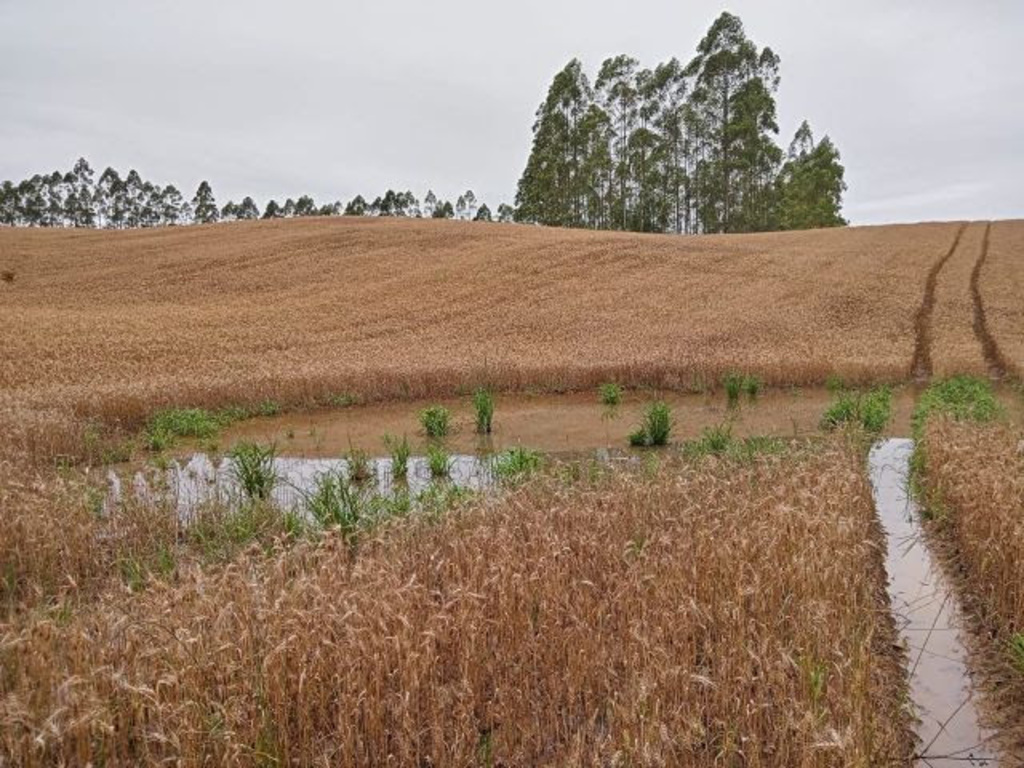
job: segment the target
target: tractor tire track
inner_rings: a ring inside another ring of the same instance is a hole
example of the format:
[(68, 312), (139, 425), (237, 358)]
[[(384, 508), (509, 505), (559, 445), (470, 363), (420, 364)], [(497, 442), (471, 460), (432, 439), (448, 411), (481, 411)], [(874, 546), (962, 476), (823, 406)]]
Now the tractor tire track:
[(929, 379), (932, 375), (931, 343), (932, 339), (932, 319), (935, 303), (935, 296), (937, 281), (942, 269), (955, 252), (969, 223), (964, 221), (959, 227), (948, 251), (932, 266), (927, 277), (923, 301), (915, 316), (915, 347), (911, 369), (913, 377), (920, 380)]
[(973, 330), (982, 348), (984, 358), (992, 378), (998, 379), (1005, 377), (1008, 367), (1007, 362), (990, 331), (988, 327), (984, 304), (979, 285), (981, 272), (988, 255), (991, 222), (988, 222), (984, 233), (981, 252), (972, 270), (970, 281), (970, 291), (972, 296), (974, 313)]

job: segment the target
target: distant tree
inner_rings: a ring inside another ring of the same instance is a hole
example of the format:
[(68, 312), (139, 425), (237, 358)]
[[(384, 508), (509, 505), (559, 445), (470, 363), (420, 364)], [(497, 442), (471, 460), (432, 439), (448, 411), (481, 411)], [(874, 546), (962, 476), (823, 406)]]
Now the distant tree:
[(294, 215), (302, 217), (317, 215), (317, 207), (312, 197), (307, 195), (303, 195), (296, 201)]
[(422, 215), (427, 218), (433, 217), (438, 203), (437, 197), (432, 190), (428, 190), (423, 202)]
[(124, 221), (126, 227), (134, 228), (142, 226), (143, 208), (146, 195), (144, 182), (136, 169), (130, 169), (124, 181), (123, 191)]
[(18, 195), (17, 188), (10, 180), (5, 180), (0, 187), (0, 225), (9, 226), (14, 226), (18, 224)]
[(472, 220), (476, 214), (478, 206), (478, 201), (473, 191), (468, 189), (463, 195), (462, 198), (465, 205), (465, 214), (466, 218)]
[(254, 220), (260, 217), (259, 211), (252, 197), (246, 196), (239, 205), (236, 214), (238, 219), (243, 220)]
[(176, 225), (184, 223), (182, 209), (185, 204), (179, 190), (173, 185), (168, 185), (162, 191), (160, 202), (160, 220), (163, 225)]
[(123, 183), (117, 171), (111, 167), (107, 167), (101, 175), (96, 185), (95, 200), (98, 222), (100, 226), (118, 228), (123, 225), (123, 205), (120, 200), (123, 195)]
[(845, 190), (844, 171), (838, 151), (827, 136), (816, 144), (809, 123), (805, 120), (798, 129), (789, 148), (788, 155), (779, 177), (779, 226), (783, 229), (798, 229), (843, 226), (848, 222), (841, 216), (842, 194)]
[(274, 219), (283, 217), (280, 205), (275, 200), (271, 199), (267, 204), (264, 212), (262, 216), (263, 219)]
[(220, 215), (220, 221), (235, 221), (238, 217), (239, 205), (232, 201), (230, 201), (221, 208)]
[(369, 207), (362, 195), (358, 195), (347, 204), (344, 211), (344, 215), (349, 216), (363, 216), (367, 215)]
[(219, 217), (219, 211), (217, 207), (213, 192), (208, 182), (204, 179), (198, 187), (196, 193), (191, 202), (195, 222), (201, 224), (213, 223), (217, 221)]
[(287, 198), (281, 212), (284, 218), (291, 218), (295, 216), (296, 210), (296, 202), (291, 198)]
[(515, 221), (515, 209), (507, 203), (501, 203), (498, 208), (497, 213), (497, 220), (502, 223), (509, 223)]
[(439, 219), (452, 219), (455, 215), (455, 211), (452, 205), (449, 201), (439, 201), (433, 213), (432, 218)]
[(72, 189), (73, 204), (68, 212), (68, 217), (72, 226), (79, 227), (95, 227), (96, 220), (94, 205), (95, 187), (93, 178), (94, 172), (85, 158), (79, 158), (76, 162), (70, 175), (66, 180)]
[(485, 203), (480, 206), (475, 215), (473, 220), (476, 221), (490, 222), (493, 220), (491, 212), (488, 206)]

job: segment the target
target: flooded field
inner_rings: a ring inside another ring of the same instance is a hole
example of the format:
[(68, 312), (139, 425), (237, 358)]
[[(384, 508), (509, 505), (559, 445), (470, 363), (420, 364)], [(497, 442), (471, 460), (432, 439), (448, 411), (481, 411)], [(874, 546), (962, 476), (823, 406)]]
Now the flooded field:
[(907, 649), (910, 672), (911, 697), (919, 723), (919, 766), (995, 766), (994, 733), (981, 725), (976, 703), (975, 686), (968, 669), (967, 652), (963, 643), (960, 610), (951, 586), (922, 540), (917, 508), (908, 491), (910, 457), (913, 451), (913, 441), (906, 439), (888, 439), (876, 444), (868, 457), (877, 510), (886, 533), (888, 544), (886, 567), (889, 578), (889, 592), (899, 631)]
[[(445, 442), (450, 450), (466, 454), (485, 453), (521, 446), (546, 452), (580, 452), (625, 447), (646, 406), (654, 399), (663, 399), (673, 410), (672, 441), (698, 438), (704, 428), (730, 423), (735, 437), (754, 436), (805, 437), (819, 433), (820, 418), (833, 397), (824, 389), (767, 390), (754, 401), (744, 396), (737, 407), (729, 408), (724, 394), (682, 394), (628, 393), (618, 407), (603, 406), (594, 392), (559, 395), (498, 395), (492, 435), (483, 437), (475, 433), (471, 397), (441, 400), (382, 404), (318, 412), (292, 413), (240, 422), (225, 431), (220, 440), (225, 446), (241, 440), (276, 443), (279, 454), (300, 457), (337, 457), (354, 448), (373, 454), (383, 452), (382, 435), (408, 436), (411, 442), (423, 444), (418, 412), (436, 402), (452, 411), (456, 430)], [(900, 387), (893, 392), (893, 418), (887, 434), (908, 435), (915, 395), (912, 387)]]

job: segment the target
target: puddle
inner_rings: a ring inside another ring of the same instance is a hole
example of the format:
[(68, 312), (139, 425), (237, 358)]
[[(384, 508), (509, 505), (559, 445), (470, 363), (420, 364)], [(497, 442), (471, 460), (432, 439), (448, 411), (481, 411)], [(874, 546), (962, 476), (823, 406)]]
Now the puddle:
[[(600, 403), (596, 391), (562, 395), (499, 395), (496, 399), (494, 433), (484, 440), (474, 433), (474, 415), (469, 397), (431, 401), (377, 404), (329, 411), (290, 413), (238, 423), (223, 431), (219, 444), (227, 447), (239, 440), (276, 443), (279, 453), (307, 457), (339, 457), (354, 447), (372, 454), (381, 452), (383, 434), (404, 435), (422, 446), (418, 411), (435, 402), (451, 410), (457, 430), (445, 441), (450, 450), (465, 454), (503, 450), (517, 445), (547, 452), (585, 452), (605, 448), (623, 448), (654, 394), (628, 392), (623, 403), (612, 410)], [(833, 397), (825, 388), (764, 391), (753, 403), (744, 396), (739, 408), (729, 408), (724, 394), (662, 394), (674, 412), (673, 441), (697, 438), (704, 428), (732, 421), (734, 437), (760, 436), (799, 437), (817, 434), (820, 419)], [(888, 435), (908, 434), (915, 395), (913, 387), (900, 387), (893, 394), (894, 417)]]
[(907, 489), (913, 441), (908, 439), (887, 439), (876, 444), (870, 453), (869, 464), (876, 507), (886, 533), (888, 545), (886, 567), (889, 578), (889, 592), (900, 635), (908, 649), (911, 698), (920, 721), (917, 732), (920, 739), (918, 766), (996, 766), (994, 732), (981, 726), (975, 704), (975, 691), (966, 663), (967, 654), (961, 639), (959, 607), (949, 584), (922, 539), (915, 504)]
[[(240, 489), (234, 476), (232, 459), (226, 457), (215, 460), (206, 454), (198, 453), (183, 461), (171, 461), (165, 469), (138, 470), (126, 476), (112, 470), (108, 474), (108, 493), (105, 503), (106, 511), (111, 512), (130, 492), (136, 501), (160, 501), (172, 505), (184, 522), (204, 505), (217, 502), (235, 505), (241, 497)], [(403, 481), (393, 478), (391, 458), (370, 459), (374, 474), (364, 487), (386, 497), (405, 490), (414, 497), (441, 481), (465, 490), (479, 491), (492, 487), (496, 481), (489, 458), (466, 455), (451, 455), (448, 478), (440, 481), (432, 477), (426, 457), (410, 457), (407, 478)], [(329, 472), (343, 472), (347, 477), (348, 463), (342, 459), (278, 458), (274, 462), (274, 469), (278, 479), (270, 497), (283, 510), (301, 510), (320, 477)]]

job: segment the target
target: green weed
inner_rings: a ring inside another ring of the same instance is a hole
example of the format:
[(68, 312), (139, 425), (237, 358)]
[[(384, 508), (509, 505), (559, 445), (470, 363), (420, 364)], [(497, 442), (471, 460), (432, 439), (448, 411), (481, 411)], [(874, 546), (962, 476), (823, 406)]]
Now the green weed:
[(349, 452), (345, 455), (345, 459), (348, 470), (348, 477), (352, 482), (361, 483), (365, 482), (371, 479), (375, 474), (373, 465), (369, 457), (365, 451), (353, 447), (350, 442), (350, 447)]
[(276, 454), (276, 448), (273, 444), (262, 446), (251, 442), (243, 441), (234, 446), (229, 455), (232, 460), (231, 473), (248, 501), (263, 501), (268, 499), (278, 480), (274, 465)]
[(520, 447), (514, 447), (494, 457), (492, 464), (492, 470), (497, 478), (504, 481), (510, 481), (520, 479), (528, 476), (539, 470), (543, 462), (543, 457), (540, 452)]
[(839, 393), (831, 405), (827, 408), (820, 421), (821, 430), (831, 431), (846, 425), (857, 425), (870, 434), (880, 434), (889, 422), (892, 413), (891, 390), (887, 387), (879, 387), (865, 393), (843, 391)]
[(427, 437), (437, 439), (444, 438), (449, 434), (451, 426), (451, 412), (446, 408), (439, 405), (434, 405), (426, 408), (421, 411), (419, 415), (419, 419), (422, 426)]
[(428, 446), (427, 453), (427, 461), (431, 476), (437, 478), (443, 478), (448, 477), (450, 471), (451, 461), (450, 454), (440, 445), (435, 443)]
[(932, 383), (919, 399), (912, 416), (912, 432), (915, 439), (920, 438), (928, 418), (934, 414), (945, 414), (962, 421), (989, 422), (1001, 416), (1002, 410), (995, 396), (990, 382), (976, 377), (966, 376), (958, 376)]
[(480, 434), (490, 434), (492, 431), (492, 424), (495, 407), (494, 397), (491, 392), (482, 388), (475, 391), (473, 398), (473, 403), (476, 415), (476, 431)]
[(408, 465), (411, 454), (411, 447), (406, 436), (404, 436), (399, 440), (387, 434), (384, 438), (384, 443), (391, 456), (392, 477), (400, 480), (406, 478), (408, 473)]
[(629, 437), (630, 445), (637, 447), (662, 446), (667, 444), (671, 432), (672, 424), (671, 410), (668, 405), (662, 401), (656, 401), (647, 408), (640, 426)]
[(728, 403), (731, 407), (735, 407), (738, 403), (744, 387), (744, 375), (735, 372), (731, 372), (726, 375), (723, 380), (723, 384), (727, 394)]
[(606, 406), (612, 407), (617, 406), (621, 403), (623, 391), (622, 387), (618, 384), (613, 382), (607, 382), (600, 385), (599, 390), (599, 395), (601, 403)]
[(1021, 673), (1024, 673), (1024, 633), (1019, 632), (1014, 634), (1010, 641), (1010, 649), (1011, 657), (1015, 665)]

